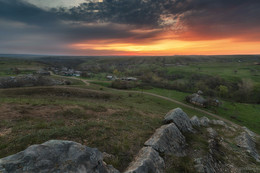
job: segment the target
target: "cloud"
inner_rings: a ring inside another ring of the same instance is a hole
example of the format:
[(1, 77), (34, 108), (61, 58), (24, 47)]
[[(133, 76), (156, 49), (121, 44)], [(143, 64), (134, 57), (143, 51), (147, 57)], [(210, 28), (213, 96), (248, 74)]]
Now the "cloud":
[(0, 35), (1, 41), (0, 46), (1, 50), (11, 51), (20, 48), (29, 50), (31, 46), (36, 50), (47, 51), (53, 49), (61, 50), (68, 45), (80, 42), (88, 42), (102, 40), (107, 40), (108, 42), (135, 43), (149, 44), (155, 42), (160, 39), (187, 40), (195, 41), (198, 40), (209, 40), (232, 39), (239, 41), (260, 41), (260, 25), (259, 21), (260, 15), (260, 0), (105, 0), (101, 1), (85, 0), (85, 2), (73, 7), (64, 7), (48, 9), (42, 8), (44, 4), (37, 6), (29, 2), (35, 0), (0, 0)]
[(9, 1), (4, 0), (0, 0), (0, 18), (6, 19), (9, 20), (17, 21), (32, 25), (42, 26), (55, 24), (59, 22), (59, 21), (54, 13), (48, 12), (33, 5), (25, 2), (21, 0), (7, 0)]

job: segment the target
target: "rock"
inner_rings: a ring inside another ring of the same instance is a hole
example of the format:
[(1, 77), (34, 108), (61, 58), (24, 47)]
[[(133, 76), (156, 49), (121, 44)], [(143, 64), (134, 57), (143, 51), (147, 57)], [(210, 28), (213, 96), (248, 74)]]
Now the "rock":
[(200, 122), (201, 126), (208, 127), (209, 125), (210, 120), (206, 117), (202, 117), (201, 119), (200, 117)]
[(60, 80), (56, 79), (55, 79), (48, 77), (36, 75), (28, 74), (30, 75), (24, 75), (13, 77), (0, 77), (0, 88), (8, 88), (23, 87), (40, 86), (44, 86), (61, 85), (65, 83)]
[(198, 117), (196, 116), (194, 116), (190, 119), (192, 126), (199, 127), (200, 127), (200, 121)]
[(241, 128), (255, 141), (253, 142), (257, 142), (255, 140), (256, 134), (250, 130), (246, 127), (245, 126)]
[(6, 173), (9, 172), (13, 172), (20, 173), (24, 172), (29, 173), (41, 173), (54, 172), (58, 173), (69, 172), (75, 172), (103, 173), (119, 173), (111, 166), (107, 166), (103, 161), (102, 153), (98, 149), (92, 148), (87, 147), (75, 142), (70, 141), (52, 140), (39, 145), (33, 145), (29, 147), (25, 150), (16, 154), (7, 157), (0, 160), (0, 172)]
[(210, 122), (211, 124), (218, 125), (226, 127), (226, 123), (224, 121), (220, 120), (211, 120)]
[(207, 155), (202, 157), (203, 158), (198, 158), (194, 160), (195, 165), (194, 166), (197, 172), (203, 173), (207, 173), (230, 172), (230, 168), (229, 170), (225, 163), (222, 163), (222, 159), (219, 159), (219, 158), (224, 156), (224, 153), (220, 151), (219, 145), (219, 141), (217, 132), (213, 129), (211, 128), (207, 128), (207, 130), (209, 134), (210, 139), (208, 141), (208, 147), (209, 149)]
[(236, 129), (233, 127), (228, 126), (227, 128), (232, 131), (235, 132), (236, 132)]
[(209, 138), (211, 139), (215, 139), (218, 135), (218, 133), (212, 128), (207, 128), (207, 132), (209, 133)]
[(126, 170), (125, 173), (160, 173), (164, 172), (165, 165), (164, 161), (160, 156), (158, 152), (156, 151), (151, 147), (143, 147), (139, 152), (136, 158), (135, 159)]
[(217, 158), (213, 156), (215, 155), (209, 154), (208, 153), (207, 157), (205, 157), (203, 165), (204, 165), (204, 172), (207, 173), (220, 173), (229, 172), (231, 171), (226, 171), (227, 167), (223, 164), (218, 162), (220, 161), (216, 159)]
[(236, 138), (237, 145), (242, 148), (243, 148), (258, 162), (260, 162), (260, 157), (256, 149), (256, 146), (253, 138), (246, 132), (242, 132), (241, 135)]
[(181, 132), (192, 132), (193, 130), (191, 122), (189, 118), (185, 112), (180, 108), (177, 108), (170, 111), (170, 112), (166, 114), (164, 121), (165, 124), (167, 124), (172, 122), (178, 127)]
[(105, 153), (107, 152), (103, 152), (102, 155), (103, 155), (103, 159), (107, 159), (110, 160), (115, 159), (115, 156), (111, 154)]
[(195, 160), (194, 158), (194, 163), (195, 163), (194, 167), (198, 173), (204, 173), (204, 165), (202, 163), (202, 158), (196, 158)]
[(184, 156), (185, 154), (186, 141), (185, 138), (176, 126), (176, 125), (172, 123), (170, 124), (161, 126), (160, 128), (156, 130), (156, 131), (152, 136), (152, 137), (145, 142), (145, 146), (149, 146), (161, 153), (163, 153), (169, 155)]

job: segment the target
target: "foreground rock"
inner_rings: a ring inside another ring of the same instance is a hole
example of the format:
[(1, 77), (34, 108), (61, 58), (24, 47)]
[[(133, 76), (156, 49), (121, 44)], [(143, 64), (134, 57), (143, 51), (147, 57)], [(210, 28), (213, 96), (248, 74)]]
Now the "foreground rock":
[(174, 109), (168, 113), (167, 113), (165, 117), (164, 122), (166, 124), (173, 122), (178, 128), (181, 132), (192, 132), (193, 130), (191, 122), (187, 114), (180, 108), (175, 108), (177, 109)]
[(219, 144), (219, 138), (218, 134), (214, 129), (210, 127), (211, 128), (207, 128), (208, 135), (207, 136), (209, 137), (208, 142), (208, 150), (207, 155), (202, 157), (203, 158), (197, 158), (194, 160), (195, 164), (195, 166), (194, 166), (197, 172), (202, 173), (216, 173), (220, 172), (222, 173), (226, 172), (230, 172), (230, 171), (226, 165), (224, 164), (226, 163), (222, 163), (222, 160), (218, 158), (225, 156), (224, 155), (224, 153), (220, 151)]
[(172, 123), (170, 124), (161, 126), (159, 129), (157, 129), (153, 136), (145, 142), (145, 146), (150, 146), (154, 149), (160, 153), (163, 153), (169, 155), (183, 156), (185, 155), (185, 151), (186, 143), (185, 138), (176, 126), (176, 125)]
[(255, 141), (254, 140), (250, 134), (249, 135), (247, 131), (245, 131), (241, 133), (241, 135), (236, 138), (237, 144), (239, 147), (243, 148), (258, 162), (260, 162), (260, 157), (256, 149)]
[(251, 137), (254, 142), (256, 142), (256, 138), (255, 140), (256, 137), (256, 134), (250, 130), (246, 127), (242, 127), (243, 130)]
[(13, 172), (20, 173), (24, 172), (29, 173), (41, 173), (54, 172), (58, 173), (69, 172), (77, 172), (81, 173), (85, 172), (92, 173), (119, 173), (111, 166), (107, 166), (103, 161), (102, 153), (97, 149), (84, 146), (78, 143), (69, 141), (52, 140), (39, 145), (33, 145), (21, 152), (2, 159), (0, 159), (0, 172), (6, 173)]
[(130, 165), (125, 172), (126, 173), (160, 173), (164, 172), (165, 165), (164, 161), (160, 156), (158, 152), (156, 151), (151, 147), (143, 147), (140, 151), (135, 159)]

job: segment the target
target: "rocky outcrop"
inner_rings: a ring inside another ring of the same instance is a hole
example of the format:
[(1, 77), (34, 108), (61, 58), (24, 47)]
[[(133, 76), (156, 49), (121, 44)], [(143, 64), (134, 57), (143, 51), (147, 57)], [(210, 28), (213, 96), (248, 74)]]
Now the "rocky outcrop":
[(210, 139), (214, 139), (217, 138), (218, 134), (214, 129), (210, 127), (211, 128), (207, 128), (208, 135)]
[(254, 142), (255, 142), (255, 140), (256, 134), (250, 130), (246, 127), (242, 127), (243, 130), (251, 137)]
[(172, 123), (170, 124), (161, 126), (159, 129), (157, 129), (153, 136), (145, 142), (145, 146), (149, 146), (161, 153), (163, 153), (169, 155), (183, 156), (185, 155), (185, 151), (186, 143), (185, 138), (176, 126), (176, 125)]
[(200, 127), (201, 123), (200, 125), (200, 121), (198, 117), (196, 116), (194, 116), (190, 119), (192, 126), (196, 127)]
[(38, 75), (22, 75), (24, 76), (8, 77), (0, 77), (0, 88), (8, 88), (23, 87), (40, 86), (47, 86), (58, 85), (62, 85), (69, 84), (68, 81), (54, 79), (49, 77), (46, 77)]
[(180, 108), (177, 108), (172, 110), (168, 113), (167, 113), (164, 119), (164, 123), (167, 124), (173, 122), (178, 128), (181, 132), (192, 132), (193, 130), (191, 122), (187, 114)]
[(214, 125), (218, 125), (226, 127), (227, 126), (225, 122), (221, 120), (211, 120), (210, 123)]
[[(223, 147), (227, 146), (225, 149), (230, 149), (224, 139), (218, 135), (217, 130), (219, 134), (228, 133), (228, 136), (233, 136), (234, 132), (227, 130), (229, 126), (221, 120), (210, 120), (205, 117), (199, 119), (196, 115), (190, 119), (179, 107), (166, 114), (164, 123), (168, 123), (157, 129), (153, 135), (144, 143), (144, 147), (142, 148), (126, 170), (125, 173), (161, 173), (169, 169), (179, 169), (182, 163), (178, 163), (180, 157), (186, 156), (194, 160), (194, 167), (198, 173), (206, 173), (231, 172), (231, 168), (238, 171), (241, 167), (234, 167), (231, 156), (226, 155)], [(90, 148), (74, 142), (68, 141), (63, 141), (53, 140), (39, 145), (34, 145), (19, 153), (2, 159), (0, 159), (0, 173), (17, 172), (37, 173), (54, 172), (58, 173), (67, 172), (84, 173), (82, 172), (95, 173), (120, 173), (112, 166), (107, 164), (102, 160), (114, 160), (116, 156), (104, 152), (103, 154), (94, 148)], [(259, 162), (259, 155), (256, 149), (257, 136), (248, 129), (244, 127), (244, 131), (240, 136), (236, 138), (237, 145), (242, 148)], [(180, 159), (181, 162), (187, 162), (190, 166), (190, 159)], [(213, 124), (221, 126), (213, 126), (214, 128), (208, 126)], [(202, 127), (194, 129), (192, 127)], [(243, 157), (245, 154), (242, 151)], [(232, 142), (235, 141), (233, 137)], [(186, 144), (186, 138), (188, 142)]]
[(160, 173), (164, 172), (165, 166), (164, 160), (160, 156), (158, 152), (156, 151), (151, 147), (143, 147), (140, 151), (135, 159), (126, 170), (125, 173)]
[[(241, 147), (242, 148), (247, 152), (258, 162), (260, 162), (260, 157), (256, 149), (255, 141), (253, 137), (251, 136), (253, 132), (252, 131), (251, 135), (246, 131), (245, 131), (241, 133), (241, 135), (236, 138), (237, 146)], [(248, 130), (247, 128), (246, 130)]]
[(190, 120), (186, 113), (183, 112), (180, 108), (176, 108), (168, 113), (165, 117), (164, 123), (168, 123), (162, 126), (145, 142), (144, 146), (135, 159), (126, 170), (126, 173), (159, 173), (164, 172), (164, 168), (165, 166), (164, 161), (160, 154), (167, 155), (173, 155), (179, 157), (186, 155), (185, 150), (186, 146), (187, 146), (185, 138), (181, 132), (189, 132), (193, 130)]
[(52, 140), (39, 145), (33, 145), (29, 147), (25, 150), (21, 152), (2, 159), (0, 159), (0, 172), (7, 173), (11, 172), (22, 173), (22, 172), (33, 173), (58, 172), (56, 173), (69, 172), (73, 172), (104, 173), (119, 173), (111, 166), (107, 166), (103, 161), (102, 153), (97, 149), (84, 146), (78, 143), (69, 141)]
[(202, 117), (201, 119), (200, 117), (200, 122), (201, 126), (208, 127), (210, 122), (210, 120), (206, 117)]
[(214, 129), (210, 127), (211, 128), (207, 128), (208, 136), (208, 150), (209, 148), (207, 155), (201, 158), (197, 158), (194, 160), (195, 164), (195, 166), (194, 166), (197, 172), (202, 173), (207, 173), (230, 172), (226, 165), (219, 160), (218, 159), (219, 157), (223, 155), (223, 154), (219, 149), (219, 143), (218, 134)]

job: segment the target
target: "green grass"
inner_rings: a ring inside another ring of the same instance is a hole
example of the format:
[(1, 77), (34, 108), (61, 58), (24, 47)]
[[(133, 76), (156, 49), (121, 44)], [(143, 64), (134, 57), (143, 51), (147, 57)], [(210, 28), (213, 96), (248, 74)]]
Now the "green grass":
[(217, 114), (236, 123), (247, 127), (251, 130), (259, 134), (260, 134), (260, 125), (259, 127), (260, 121), (260, 116), (259, 111), (260, 113), (260, 105), (252, 104), (233, 103), (225, 101), (223, 101), (223, 105), (218, 108), (217, 109)]
[(153, 88), (151, 89), (136, 89), (139, 91), (143, 91), (152, 93), (160, 95), (167, 97), (172, 98), (179, 101), (184, 101), (186, 96), (190, 94), (191, 93), (180, 92), (180, 91), (165, 89), (157, 88)]
[(16, 68), (19, 69), (20, 73), (18, 74), (31, 74), (44, 67), (45, 67), (45, 65), (38, 63), (34, 61), (22, 59), (6, 58), (1, 58), (0, 56), (0, 76), (14, 76), (18, 75), (14, 73), (12, 69)]
[[(259, 127), (260, 121), (260, 113), (259, 115), (260, 109), (260, 105), (258, 104), (252, 104), (238, 103), (227, 101), (223, 101), (222, 99), (222, 105), (219, 107), (212, 107), (208, 109), (203, 109), (213, 113), (215, 113), (222, 117), (232, 121), (243, 126), (245, 126), (257, 133), (260, 134), (260, 125)], [(179, 101), (187, 104), (185, 101), (185, 97), (191, 93), (186, 93), (173, 90), (162, 89), (158, 88), (152, 88), (154, 89), (144, 90), (143, 91), (152, 93), (172, 98)]]
[(178, 74), (183, 74), (187, 76), (196, 73), (208, 75), (219, 76), (230, 81), (236, 81), (240, 79), (247, 78), (248, 80), (248, 78), (252, 79), (255, 83), (260, 83), (260, 66), (255, 65), (252, 63), (245, 63), (241, 62), (241, 63), (236, 62), (232, 62), (228, 63), (229, 62), (223, 63), (219, 63), (215, 62), (213, 63), (195, 63), (183, 66), (181, 66), (167, 67), (169, 73), (173, 74), (177, 73)]
[(85, 83), (80, 80), (67, 77), (59, 76), (50, 76), (53, 78), (59, 80), (66, 80), (71, 82), (71, 85), (85, 85)]
[(97, 81), (90, 81), (91, 85), (92, 84), (100, 85), (106, 87), (110, 87), (111, 86), (111, 82)]
[[(101, 81), (92, 81), (90, 86), (86, 86), (82, 81), (75, 79), (67, 79), (72, 81), (72, 85), (64, 87), (35, 87), (29, 88), (0, 90), (0, 108), (6, 106), (10, 106), (11, 113), (18, 114), (18, 117), (1, 117), (0, 126), (0, 130), (5, 129), (11, 129), (11, 133), (0, 137), (0, 158), (16, 153), (24, 149), (33, 144), (39, 144), (51, 139), (55, 139), (72, 140), (81, 143), (90, 147), (97, 147), (101, 152), (106, 152), (115, 156), (113, 159), (105, 161), (121, 171), (130, 163), (138, 151), (143, 147), (143, 143), (148, 139), (161, 124), (165, 114), (173, 108), (180, 107), (190, 116), (194, 115), (211, 117), (204, 114), (191, 108), (187, 108), (160, 98), (143, 94), (131, 93), (116, 91), (107, 87), (111, 84), (105, 81), (105, 73), (94, 75), (94, 78)], [(182, 73), (186, 75), (190, 75), (196, 72), (206, 74), (219, 75), (228, 80), (237, 80), (240, 78), (252, 78), (256, 83), (259, 82), (259, 67), (255, 67), (250, 64), (241, 64), (233, 62), (234, 63), (228, 63), (223, 67), (219, 64), (202, 63), (179, 67), (167, 67), (170, 73)], [(259, 115), (260, 109), (259, 105), (254, 105), (234, 103), (223, 101), (223, 105), (216, 109), (210, 109), (210, 111), (239, 124), (243, 125), (260, 134), (260, 119)], [(165, 171), (172, 172), (176, 171), (183, 172), (193, 172), (192, 160), (185, 157), (180, 159), (172, 157), (167, 162), (174, 165)], [(3, 71), (15, 67), (25, 70), (37, 70), (41, 65), (27, 61), (6, 63), (0, 60), (0, 76)], [(172, 90), (153, 88), (145, 91), (175, 99), (182, 102), (189, 93), (180, 92)], [(196, 149), (200, 148), (205, 149), (207, 145), (206, 141), (195, 136), (187, 136), (187, 142), (193, 141), (199, 144), (192, 146)], [(51, 109), (58, 109), (50, 113), (41, 108), (45, 106)], [(41, 116), (30, 111), (35, 109), (40, 111), (45, 116)], [(234, 71), (236, 68), (238, 72), (235, 75)]]
[[(139, 94), (131, 94), (110, 90), (105, 88), (101, 92), (97, 87), (97, 91), (85, 90), (81, 87), (72, 86), (67, 88), (39, 87), (34, 87), (25, 89), (6, 89), (0, 91), (0, 110), (2, 105), (10, 105), (13, 112), (19, 113), (19, 117), (13, 119), (7, 116), (1, 119), (0, 129), (12, 129), (11, 133), (5, 136), (0, 137), (0, 158), (16, 153), (33, 144), (39, 144), (51, 139), (59, 139), (72, 140), (81, 143), (90, 147), (96, 147), (100, 150), (115, 155), (114, 159), (107, 161), (122, 171), (132, 160), (135, 154), (140, 150), (144, 143), (154, 132), (161, 125), (164, 115), (170, 110), (178, 106), (162, 99), (156, 97)], [(40, 107), (57, 108), (56, 112), (51, 114), (46, 112), (46, 116), (42, 117), (35, 113), (31, 114), (30, 111), (36, 109), (44, 113)], [(189, 114), (197, 114), (203, 115), (191, 109), (183, 109)]]

